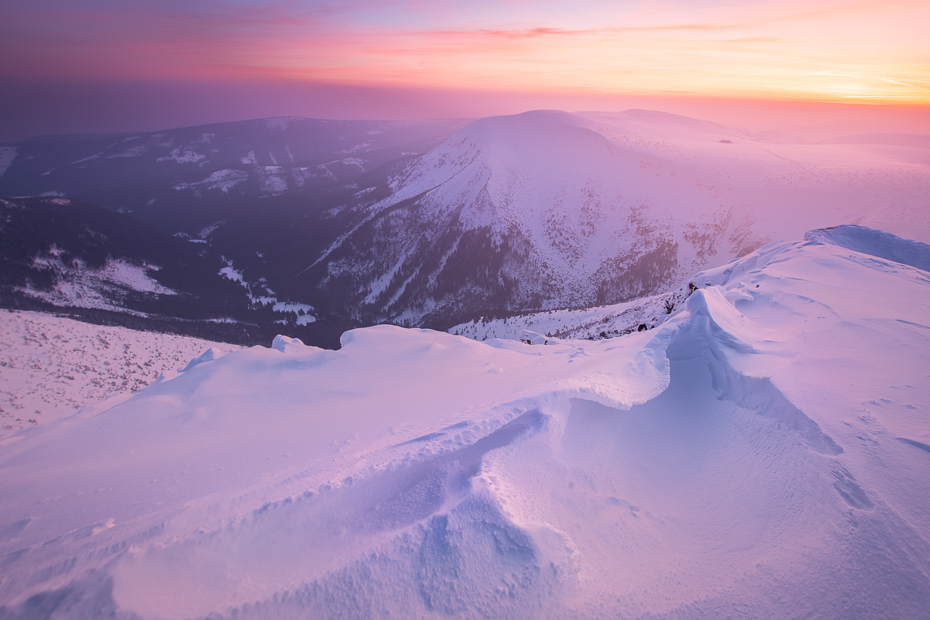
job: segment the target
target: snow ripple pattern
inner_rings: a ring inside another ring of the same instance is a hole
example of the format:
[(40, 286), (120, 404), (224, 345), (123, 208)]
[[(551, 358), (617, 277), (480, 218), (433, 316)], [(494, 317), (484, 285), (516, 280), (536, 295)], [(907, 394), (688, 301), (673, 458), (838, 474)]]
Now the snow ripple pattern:
[[(31, 617), (50, 607), (62, 617), (105, 616), (120, 618), (491, 618), (922, 617), (930, 604), (930, 496), (926, 488), (930, 350), (930, 331), (920, 320), (930, 299), (930, 282), (919, 269), (886, 260), (849, 260), (851, 244), (870, 245), (871, 231), (850, 230), (843, 247), (825, 241), (775, 244), (726, 266), (694, 276), (698, 289), (663, 325), (619, 338), (534, 345), (501, 340), (478, 343), (447, 334), (382, 326), (346, 332), (340, 351), (324, 351), (281, 337), (275, 346), (201, 357), (176, 378), (161, 381), (106, 411), (24, 431), (5, 441), (0, 459), (0, 557), (5, 566), (0, 596), (9, 617)], [(53, 512), (35, 509), (52, 501)]]

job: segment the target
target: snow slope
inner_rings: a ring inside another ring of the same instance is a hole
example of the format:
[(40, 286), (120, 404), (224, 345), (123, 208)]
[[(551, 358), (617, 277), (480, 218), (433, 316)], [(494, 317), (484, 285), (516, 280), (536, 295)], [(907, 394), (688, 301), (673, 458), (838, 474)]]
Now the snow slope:
[(840, 223), (865, 225), (930, 244), (930, 226), (926, 214), (926, 193), (930, 186), (930, 157), (925, 134), (899, 134), (892, 139), (857, 140), (855, 136), (842, 136), (819, 144), (775, 143), (762, 136), (694, 119), (649, 110), (630, 110), (620, 113), (593, 113), (582, 116), (595, 122), (605, 136), (629, 145), (644, 156), (643, 161), (653, 168), (659, 178), (689, 176), (700, 196), (681, 203), (702, 202), (708, 193), (722, 206), (735, 206), (734, 217), (747, 211), (746, 220), (756, 239), (767, 241), (799, 237), (806, 230)]
[(566, 309), (514, 315), (503, 319), (487, 319), (483, 317), (457, 325), (449, 329), (449, 333), (483, 341), (495, 338), (518, 340), (532, 344), (544, 344), (559, 339), (585, 339), (592, 340), (618, 337), (637, 331), (652, 329), (663, 323), (681, 302), (686, 299), (694, 287), (692, 282), (676, 291), (639, 298), (629, 302), (581, 309)]
[[(690, 282), (676, 291), (636, 299), (630, 302), (579, 309), (566, 309), (520, 314), (501, 319), (480, 318), (449, 328), (449, 333), (483, 341), (493, 338), (503, 338), (537, 344), (544, 344), (562, 339), (587, 339), (592, 340), (617, 337), (636, 331), (651, 329), (663, 323), (674, 310), (695, 289), (695, 284)], [(930, 271), (924, 244), (903, 239), (878, 231), (867, 233), (857, 226), (842, 226), (835, 228), (811, 231), (806, 237), (810, 241), (820, 240), (878, 257), (911, 265), (925, 271)]]
[(926, 196), (930, 195), (930, 151), (904, 136), (894, 144), (776, 144), (738, 129), (665, 113), (636, 110), (613, 114), (572, 114), (552, 110), (478, 119), (392, 177), (390, 194), (367, 205), (365, 217), (319, 253), (297, 277), (309, 272), (305, 288), (324, 296), (350, 300), (343, 313), (359, 313), (400, 324), (448, 326), (479, 316), (612, 304), (678, 287), (697, 270), (718, 266), (774, 240), (799, 238), (809, 229), (838, 224), (864, 224), (930, 243)]
[(43, 267), (55, 273), (58, 282), (49, 290), (30, 288), (24, 289), (25, 294), (58, 306), (69, 306), (83, 308), (122, 310), (131, 313), (135, 312), (125, 310), (122, 302), (131, 292), (141, 292), (159, 295), (178, 295), (177, 291), (162, 286), (149, 275), (147, 271), (158, 268), (151, 266), (141, 267), (125, 261), (117, 260), (110, 260), (100, 269), (87, 268), (85, 265), (69, 266), (56, 258), (50, 260), (38, 258), (35, 262), (36, 267)]
[(930, 248), (858, 226), (813, 232), (802, 242), (770, 244), (736, 261), (692, 278), (698, 287), (669, 319), (654, 329), (602, 341), (565, 341), (542, 347), (501, 340), (481, 343), (448, 334), (383, 326), (346, 332), (341, 351), (323, 351), (280, 336), (272, 346), (200, 358), (178, 376), (146, 387), (124, 402), (14, 434), (0, 442), (0, 600), (8, 616), (149, 618), (446, 617), (568, 618), (922, 618), (930, 607), (930, 323), (930, 274), (924, 269)]
[(79, 408), (97, 403), (111, 397), (126, 397), (152, 382), (160, 375), (169, 375), (183, 368), (190, 359), (211, 348), (225, 352), (242, 348), (234, 345), (178, 336), (94, 325), (38, 312), (0, 311), (0, 436), (33, 424), (44, 424), (72, 414)]

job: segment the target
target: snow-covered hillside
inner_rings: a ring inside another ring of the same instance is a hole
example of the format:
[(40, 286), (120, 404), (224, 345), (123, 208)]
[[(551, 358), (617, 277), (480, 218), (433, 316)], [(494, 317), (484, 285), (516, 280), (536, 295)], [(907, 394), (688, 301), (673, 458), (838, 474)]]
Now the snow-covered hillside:
[(199, 360), (178, 376), (144, 388), (124, 402), (19, 432), (0, 441), (0, 603), (11, 618), (25, 616), (143, 618), (548, 618), (922, 618), (930, 607), (930, 324), (929, 247), (858, 226), (812, 232), (805, 241), (773, 243), (737, 261), (691, 278), (699, 287), (657, 328), (601, 341), (565, 341), (542, 347), (501, 340), (483, 343), (444, 333), (382, 326), (347, 332), (340, 351), (323, 351), (280, 336), (271, 349), (259, 347)]
[(637, 331), (644, 331), (661, 325), (690, 294), (696, 288), (692, 282), (676, 291), (636, 299), (630, 302), (580, 309), (565, 309), (515, 315), (502, 319), (488, 319), (483, 317), (457, 325), (449, 329), (449, 333), (483, 341), (495, 338), (517, 340), (533, 344), (544, 344), (561, 339), (582, 339), (593, 340), (619, 337)]
[(0, 307), (57, 312), (92, 322), (188, 335), (209, 340), (230, 341), (242, 344), (266, 343), (280, 330), (294, 330), (293, 335), (310, 339), (314, 335), (306, 328), (315, 321), (311, 307), (277, 296), (260, 282), (243, 288), (241, 273), (232, 269), (231, 264), (204, 244), (193, 243), (138, 221), (129, 216), (67, 198), (33, 198), (29, 199), (0, 199)]
[(0, 147), (0, 196), (67, 196), (123, 212), (130, 211), (144, 221), (173, 232), (183, 230), (192, 235), (209, 225), (228, 219), (246, 205), (254, 206), (260, 199), (305, 190), (321, 191), (347, 183), (356, 177), (396, 159), (424, 153), (468, 123), (463, 120), (385, 121), (335, 121), (290, 117), (281, 117), (221, 123), (146, 133), (72, 136), (46, 136), (24, 140), (15, 145)]
[(238, 350), (238, 346), (192, 338), (95, 325), (39, 313), (0, 310), (0, 436), (36, 424), (45, 424), (72, 414), (79, 408), (97, 403), (111, 397), (127, 398), (134, 392), (156, 380), (159, 375), (171, 375), (182, 368), (193, 358), (212, 348), (222, 352)]
[(697, 270), (719, 265), (775, 239), (797, 238), (809, 229), (838, 224), (867, 224), (930, 243), (926, 196), (930, 194), (930, 152), (917, 140), (886, 143), (777, 144), (738, 129), (664, 113), (634, 110), (616, 114), (574, 114), (552, 111), (479, 119), (390, 178), (390, 194), (368, 205), (360, 221), (336, 239), (295, 275), (306, 279), (306, 288), (338, 299), (351, 298), (351, 312), (409, 325), (454, 323), (480, 316), (615, 303), (675, 288)]
[[(216, 294), (188, 296), (164, 271), (146, 274), (178, 295), (135, 294), (106, 273), (70, 274), (82, 281), (44, 287), (43, 300), (61, 306), (84, 292), (85, 305), (179, 318), (233, 319), (269, 340), (276, 321), (284, 320), (307, 343), (334, 348), (346, 328), (385, 323), (445, 330), (476, 318), (614, 304), (677, 289), (696, 271), (723, 264), (772, 240), (798, 238), (810, 228), (858, 223), (930, 243), (926, 196), (930, 195), (930, 153), (926, 136), (884, 134), (836, 136), (823, 143), (791, 143), (770, 131), (759, 134), (691, 118), (646, 110), (575, 114), (546, 110), (471, 121), (329, 121), (291, 118), (244, 121), (134, 135), (59, 137), (25, 140), (0, 153), (0, 195), (32, 195), (119, 210), (123, 220), (143, 221), (189, 246), (181, 251), (201, 266), (225, 256), (224, 264), (187, 281), (198, 289), (231, 261), (245, 286), (221, 304)], [(304, 314), (264, 312), (243, 296), (246, 289), (305, 310)], [(184, 262), (161, 258), (130, 263), (170, 268)], [(9, 235), (33, 237), (36, 229), (16, 225)], [(66, 235), (80, 236), (83, 224), (64, 227)]]

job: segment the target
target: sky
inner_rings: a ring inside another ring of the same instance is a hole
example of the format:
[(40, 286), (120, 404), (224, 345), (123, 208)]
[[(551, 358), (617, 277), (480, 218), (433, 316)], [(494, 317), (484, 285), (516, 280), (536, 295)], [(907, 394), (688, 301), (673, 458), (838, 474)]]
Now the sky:
[(801, 103), (863, 105), (893, 108), (900, 118), (926, 118), (930, 105), (930, 3), (925, 0), (583, 0), (571, 3), (542, 0), (229, 0), (0, 0), (0, 139), (17, 139), (33, 132), (114, 131), (164, 128), (177, 125), (281, 114), (335, 118), (475, 117), (545, 107), (569, 109), (682, 108), (682, 102), (703, 102), (710, 111), (727, 109), (707, 102)]

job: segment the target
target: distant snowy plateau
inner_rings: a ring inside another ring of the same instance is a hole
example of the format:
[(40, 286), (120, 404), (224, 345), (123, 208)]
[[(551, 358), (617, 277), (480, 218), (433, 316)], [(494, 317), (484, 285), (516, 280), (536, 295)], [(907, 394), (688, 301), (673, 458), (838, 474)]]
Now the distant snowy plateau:
[[(345, 332), (339, 351), (319, 349), (280, 335), (271, 346), (206, 354), (121, 401), (83, 409), (74, 415), (3, 436), (0, 447), (0, 618), (95, 618), (180, 620), (186, 618), (928, 618), (930, 597), (930, 246), (860, 226), (813, 230), (801, 241), (770, 243), (722, 266), (690, 276), (678, 292), (615, 309), (630, 320), (612, 326), (624, 336), (590, 341), (524, 333), (525, 342), (489, 338), (485, 343), (446, 333), (384, 325)], [(569, 335), (608, 315), (565, 312), (543, 327)], [(729, 240), (739, 227), (736, 211), (721, 227)], [(417, 188), (439, 183), (420, 171)]]

